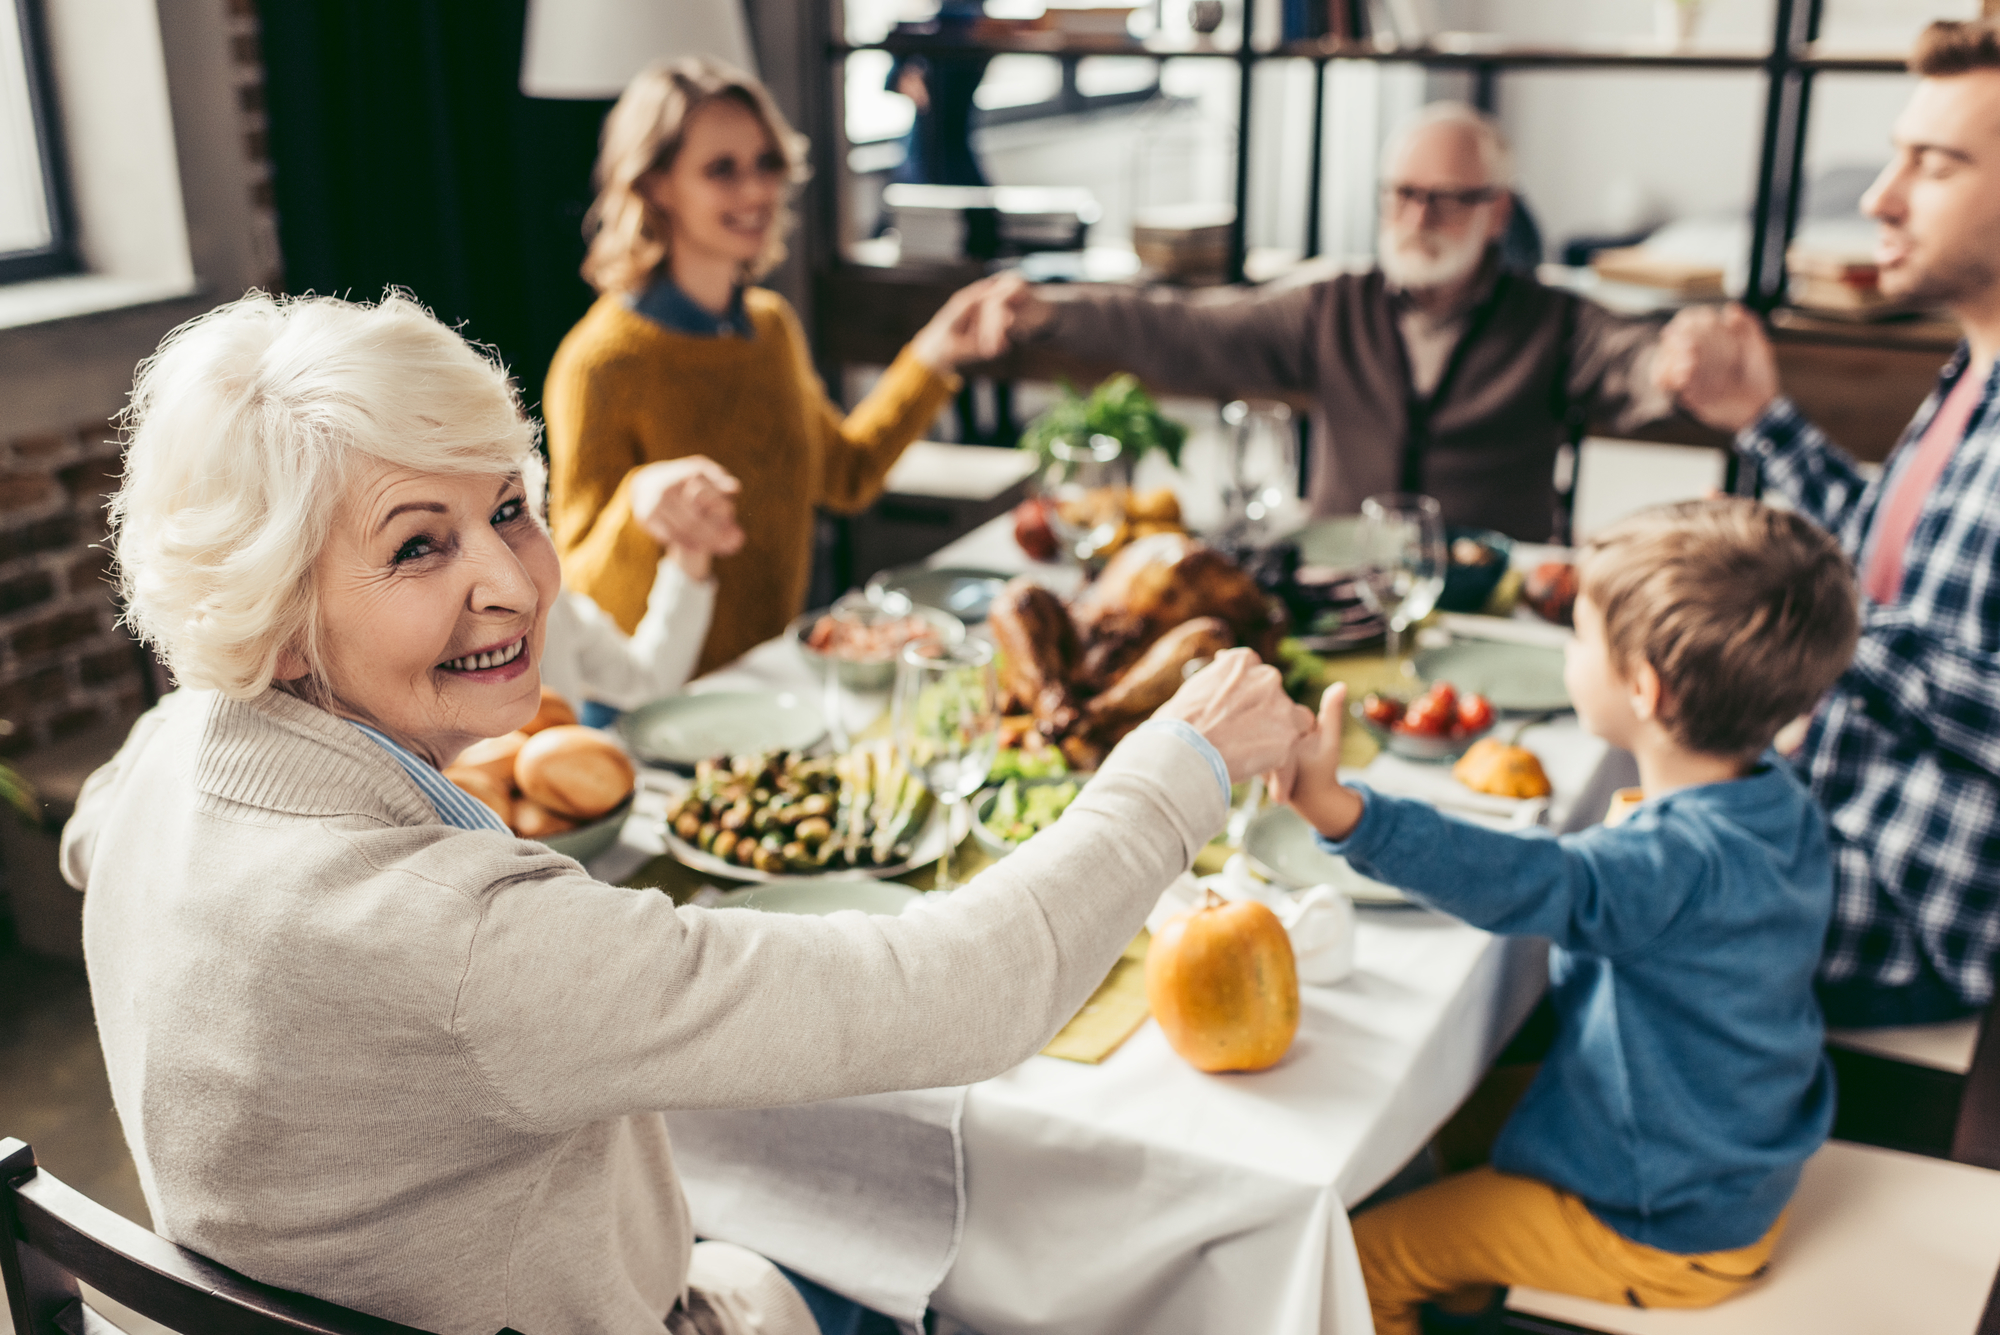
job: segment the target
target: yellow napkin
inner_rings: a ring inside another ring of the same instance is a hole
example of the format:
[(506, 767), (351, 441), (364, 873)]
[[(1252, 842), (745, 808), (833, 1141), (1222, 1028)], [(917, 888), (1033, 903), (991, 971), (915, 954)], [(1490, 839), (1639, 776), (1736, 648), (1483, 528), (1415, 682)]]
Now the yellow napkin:
[(1080, 1010), (1042, 1051), (1044, 1055), (1087, 1064), (1099, 1064), (1126, 1041), (1149, 1016), (1143, 968), (1151, 937), (1143, 928), (1127, 947), (1106, 978)]

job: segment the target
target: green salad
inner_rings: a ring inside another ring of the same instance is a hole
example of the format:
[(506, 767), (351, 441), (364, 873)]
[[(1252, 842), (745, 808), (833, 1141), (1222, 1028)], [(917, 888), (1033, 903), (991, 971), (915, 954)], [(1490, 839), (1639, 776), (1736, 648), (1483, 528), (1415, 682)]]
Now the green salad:
[(1019, 844), (1053, 823), (1076, 798), (1081, 788), (1074, 780), (1051, 783), (1024, 783), (1018, 779), (1010, 779), (1002, 785), (985, 822), (987, 829), (1000, 839), (1013, 844)]
[(1010, 748), (999, 751), (988, 777), (990, 783), (999, 783), (1015, 779), (1040, 779), (1061, 777), (1069, 771), (1062, 753), (1052, 745), (1033, 751), (1017, 748)]

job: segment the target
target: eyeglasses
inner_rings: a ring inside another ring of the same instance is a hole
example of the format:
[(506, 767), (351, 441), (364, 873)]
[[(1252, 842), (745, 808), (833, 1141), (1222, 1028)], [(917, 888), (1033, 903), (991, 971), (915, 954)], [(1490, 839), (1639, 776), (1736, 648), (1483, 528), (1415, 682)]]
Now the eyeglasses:
[(1384, 206), (1393, 211), (1408, 209), (1423, 211), (1434, 210), (1440, 218), (1450, 220), (1462, 217), (1471, 210), (1494, 199), (1500, 193), (1495, 186), (1458, 190), (1434, 190), (1403, 184), (1384, 183), (1381, 192)]

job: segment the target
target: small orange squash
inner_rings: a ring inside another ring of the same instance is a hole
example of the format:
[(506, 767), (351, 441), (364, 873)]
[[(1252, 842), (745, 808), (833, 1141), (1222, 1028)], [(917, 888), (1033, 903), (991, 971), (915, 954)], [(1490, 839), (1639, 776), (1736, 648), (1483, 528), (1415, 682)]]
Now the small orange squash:
[(1174, 1050), (1194, 1067), (1209, 1072), (1262, 1070), (1276, 1064), (1288, 1050), (1299, 1026), (1300, 1006), (1296, 969), (1289, 936), (1270, 908), (1256, 901), (1225, 901), (1209, 890), (1204, 904), (1170, 919), (1152, 939), (1146, 961), (1147, 994), (1151, 1010)]

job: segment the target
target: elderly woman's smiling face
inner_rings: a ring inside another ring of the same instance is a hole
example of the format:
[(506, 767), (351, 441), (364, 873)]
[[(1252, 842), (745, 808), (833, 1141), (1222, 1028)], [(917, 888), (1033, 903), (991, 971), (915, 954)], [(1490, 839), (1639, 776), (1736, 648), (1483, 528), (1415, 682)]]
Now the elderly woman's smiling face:
[[(520, 477), (491, 474), (437, 475), (377, 465), (351, 487), (313, 571), (320, 603), (320, 667), (336, 713), (372, 725), (441, 768), (475, 740), (506, 734), (530, 721), (539, 706), (539, 668), (548, 613), (560, 589), (559, 565), (551, 539), (533, 515)], [(297, 662), (284, 675), (300, 675)]]

